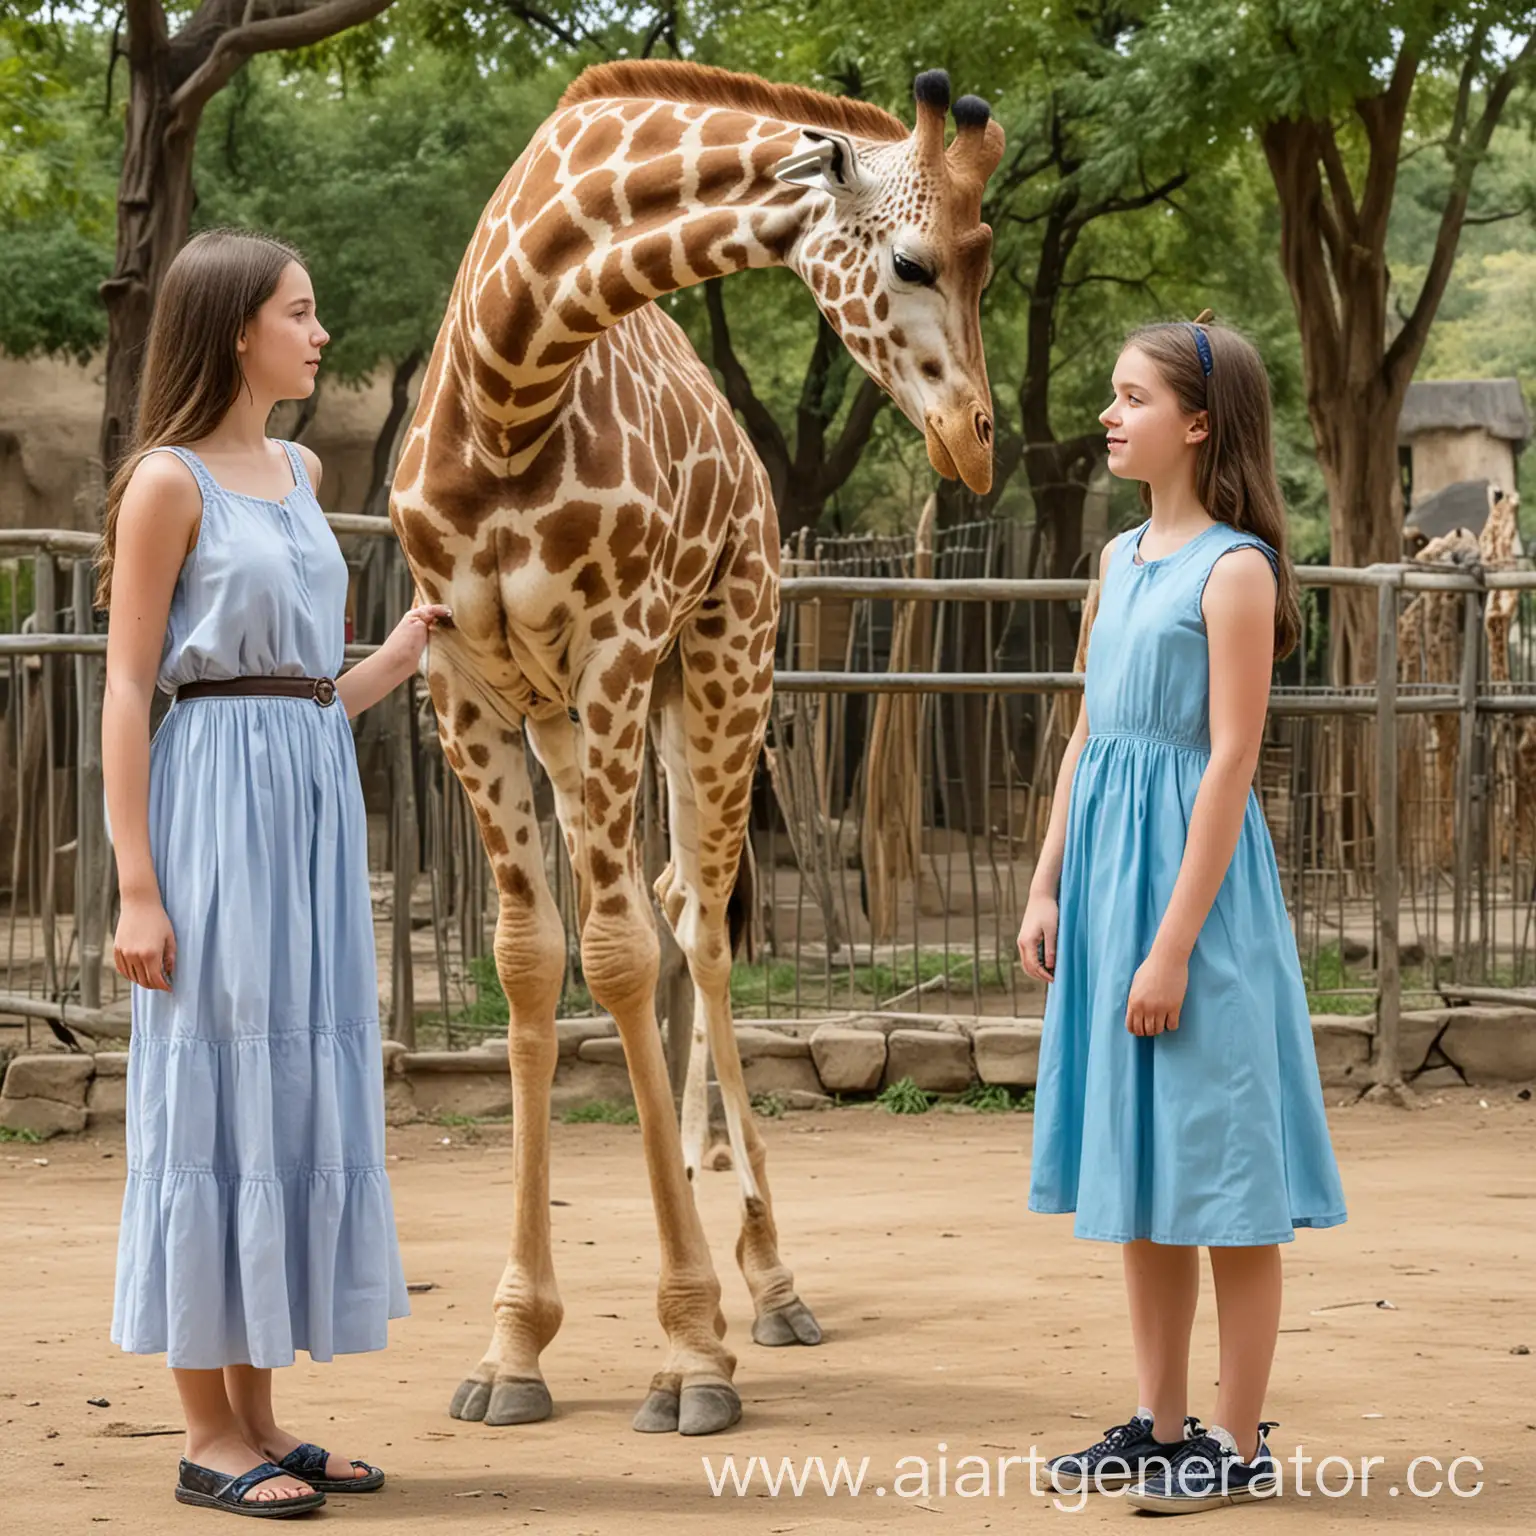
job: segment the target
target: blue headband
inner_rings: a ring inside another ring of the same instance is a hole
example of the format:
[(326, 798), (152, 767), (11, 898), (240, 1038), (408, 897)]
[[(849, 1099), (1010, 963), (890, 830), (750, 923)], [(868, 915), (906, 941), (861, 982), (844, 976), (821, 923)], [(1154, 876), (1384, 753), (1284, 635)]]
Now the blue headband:
[(1190, 321), (1189, 326), (1193, 334), (1196, 347), (1204, 374), (1207, 378), (1211, 375), (1213, 364), (1213, 358), (1209, 341), (1202, 327)]

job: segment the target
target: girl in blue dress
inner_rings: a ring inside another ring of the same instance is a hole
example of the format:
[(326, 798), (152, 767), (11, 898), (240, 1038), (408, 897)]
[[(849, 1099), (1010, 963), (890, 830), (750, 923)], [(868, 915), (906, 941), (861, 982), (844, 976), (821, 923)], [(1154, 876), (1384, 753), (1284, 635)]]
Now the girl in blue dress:
[[(1018, 940), (1024, 970), (1049, 984), (1035, 1104), (1030, 1210), (1075, 1213), (1076, 1236), (1122, 1244), (1139, 1386), (1138, 1412), (1090, 1447), (1049, 1464), (1057, 1488), (1125, 1486), (1132, 1505), (1175, 1514), (1279, 1491), (1261, 1416), (1281, 1316), (1281, 1245), (1298, 1229), (1343, 1223), (1345, 1204), (1326, 1123), (1304, 984), (1268, 829), (1253, 789), (1274, 663), (1297, 645), (1301, 619), (1272, 452), (1268, 384), (1261, 359), (1240, 334), (1202, 322), (1151, 326), (1130, 336), (1113, 373), (1114, 402), (1103, 412), (1111, 473), (1139, 481), (1150, 518), (1105, 546), (1086, 666), (1084, 705), (1067, 748)], [(1221, 1331), (1219, 1391), (1210, 1430), (1188, 1415), (1188, 1351), (1199, 1286), (1199, 1247), (1209, 1248)]]
[[(188, 1427), (175, 1497), (185, 1503), (268, 1518), (315, 1508), (329, 1492), (370, 1492), (385, 1480), (379, 1469), (324, 1451), (278, 1424), (271, 1373), (304, 1349), (314, 1361), (386, 1346), (388, 1320), (408, 1313), (384, 1158), (382, 1062), (364, 807), (349, 721), (409, 677), (443, 608), (413, 608), (376, 653), (341, 676), (348, 569), (315, 495), (322, 468), (310, 450), (265, 436), (273, 405), (311, 394), (328, 334), (318, 320), (310, 278), (293, 249), (265, 237), (221, 230), (192, 239), (169, 267), (157, 299), (140, 394), (135, 441), (109, 491), (97, 602), (110, 610), (102, 741), (105, 789), (122, 897), (113, 960), (133, 985), (127, 1113), (127, 1167), (111, 1337), (127, 1352), (168, 1355)], [(151, 742), (148, 725), (155, 687), (175, 698)]]

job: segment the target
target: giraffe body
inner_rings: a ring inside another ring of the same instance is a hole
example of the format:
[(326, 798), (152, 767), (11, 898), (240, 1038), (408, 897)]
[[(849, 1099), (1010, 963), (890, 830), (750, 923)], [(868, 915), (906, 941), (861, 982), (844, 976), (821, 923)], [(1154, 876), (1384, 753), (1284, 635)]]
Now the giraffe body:
[[(562, 1321), (549, 1246), (548, 1127), (565, 938), (544, 878), (525, 744), (548, 770), (577, 883), (584, 980), (617, 1023), (633, 1083), (662, 1245), (658, 1312), (669, 1346), (635, 1426), (698, 1433), (724, 1428), (740, 1415), (717, 1280), (689, 1188), (705, 1150), (707, 1061), (714, 1059), (743, 1200), (738, 1258), (754, 1303), (759, 1343), (818, 1343), (820, 1332), (779, 1255), (762, 1140), (752, 1118), (731, 1022), (726, 902), (734, 885), (769, 706), (778, 611), (778, 529), (766, 475), (711, 375), (654, 297), (723, 272), (782, 263), (796, 268), (856, 357), (924, 432), (934, 466), (983, 490), (991, 475), (991, 416), (976, 312), (991, 236), (979, 219), (981, 188), (1001, 152), (1001, 132), (973, 97), (956, 104), (957, 137), (944, 148), (947, 80), (920, 76), (917, 133), (875, 108), (688, 65), (631, 64), (588, 70), (529, 144), (488, 206), (459, 273), (395, 478), (390, 512), (421, 593), (455, 612), (429, 649), (428, 678), (444, 752), (473, 803), (500, 896), (495, 958), (508, 1001), (515, 1185), (511, 1255), (495, 1298), (492, 1346), (453, 1400), (455, 1416), (504, 1423), (545, 1417), (551, 1409), (538, 1358)], [(680, 1138), (653, 1008), (658, 948), (633, 829), (647, 729), (665, 768), (671, 860), (654, 891), (693, 976), (696, 1021)]]

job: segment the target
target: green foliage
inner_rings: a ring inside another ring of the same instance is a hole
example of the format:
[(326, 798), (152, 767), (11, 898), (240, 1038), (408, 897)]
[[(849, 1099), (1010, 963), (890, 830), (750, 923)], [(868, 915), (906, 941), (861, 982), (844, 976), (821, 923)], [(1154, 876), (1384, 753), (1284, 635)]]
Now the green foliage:
[[(1391, 312), (1405, 313), (1419, 290), (1455, 166), (1439, 148), (1457, 105), (1457, 78), (1474, 39), (1486, 52), (1470, 73), (1472, 109), (1531, 29), (1532, 8), (1499, 0), (1172, 0), (1070, 8), (1050, 0), (950, 1), (915, 9), (900, 0), (837, 7), (701, 5), (669, 11), (610, 0), (551, 0), (536, 10), (454, 0), (399, 0), (381, 18), (299, 53), (255, 59), (207, 107), (196, 152), (197, 225), (237, 221), (278, 232), (306, 250), (332, 340), (327, 372), (353, 383), (430, 346), (461, 256), (485, 202), (576, 70), (599, 57), (676, 54), (873, 99), (911, 121), (911, 80), (922, 67), (947, 67), (957, 90), (986, 95), (1008, 134), (1008, 152), (987, 194), (995, 263), (982, 319), (1001, 438), (1018, 432), (1036, 268), (1052, 211), (1107, 208), (1076, 232), (1049, 331), (1050, 427), (1061, 438), (1094, 431), (1120, 341), (1135, 324), (1210, 308), (1254, 338), (1271, 370), (1278, 464), (1299, 560), (1327, 555), (1328, 509), (1307, 412), (1295, 315), (1278, 264), (1279, 214), (1260, 129), (1278, 113), (1334, 113), (1343, 168), (1359, 184), (1369, 148), (1352, 103), (1383, 90), (1402, 46), (1420, 61), (1390, 226)], [(0, 19), (0, 351), (87, 358), (105, 339), (98, 287), (111, 269), (127, 71), (119, 59), (109, 104), (107, 56), (116, 7), (11, 0)], [(1523, 81), (1477, 174), (1471, 210), (1518, 217), (1469, 227), (1421, 365), (1423, 377), (1536, 375), (1536, 160)], [(735, 346), (759, 396), (791, 437), (816, 328), (814, 302), (791, 272), (754, 272), (723, 287)], [(884, 410), (856, 472), (828, 504), (828, 527), (908, 527), (934, 482), (920, 435), (893, 410)], [(793, 995), (794, 972), (781, 966), (732, 977), (739, 1009)], [(700, 289), (665, 302), (706, 357), (709, 333)], [(841, 355), (824, 391), (841, 405), (829, 431), (834, 440), (862, 375)], [(505, 1022), (498, 986), (480, 984), (481, 997), (455, 1025), (489, 1030)], [(861, 965), (854, 987), (884, 997), (919, 978)], [(1004, 486), (997, 510), (1027, 517), (1032, 504), (1022, 471)], [(1138, 516), (1134, 486), (1114, 484), (1112, 523)], [(1184, 184), (1139, 208), (1142, 194), (1182, 172)], [(184, 25), (194, 7), (171, 5), (172, 26)]]
[(1003, 1113), (1031, 1111), (1034, 1104), (1034, 1090), (1016, 1090), (1004, 1084), (984, 1084), (977, 1082), (958, 1097), (956, 1103), (983, 1113)]
[(366, 90), (350, 91), (295, 73), (279, 59), (257, 59), (210, 106), (197, 154), (198, 225), (241, 224), (288, 238), (304, 253), (315, 283), (319, 311), (333, 338), (326, 352), (326, 372), (359, 383), (381, 365), (430, 350), (457, 269), (486, 202), (567, 81), (565, 71), (549, 70), (516, 83), (453, 58), (423, 52), (379, 66)]
[(781, 1118), (786, 1112), (789, 1106), (787, 1100), (776, 1091), (751, 1096), (751, 1108), (758, 1114), (767, 1118)]
[(562, 1113), (561, 1117), (562, 1123), (571, 1124), (594, 1123), (621, 1125), (638, 1124), (638, 1114), (634, 1103), (597, 1100), (575, 1106)]
[(27, 1128), (16, 1128), (0, 1126), (0, 1143), (11, 1143), (38, 1144), (44, 1139), (39, 1133)]
[(890, 1114), (912, 1115), (927, 1113), (938, 1099), (938, 1095), (920, 1089), (909, 1075), (890, 1084), (877, 1095), (875, 1101), (879, 1108)]
[(101, 107), (106, 52), (104, 35), (83, 25), (35, 26), (13, 16), (0, 19), (0, 131), (5, 146), (0, 165), (0, 350), (19, 357), (46, 354), (87, 360), (105, 340), (105, 316), (96, 292), (111, 270), (119, 128)]

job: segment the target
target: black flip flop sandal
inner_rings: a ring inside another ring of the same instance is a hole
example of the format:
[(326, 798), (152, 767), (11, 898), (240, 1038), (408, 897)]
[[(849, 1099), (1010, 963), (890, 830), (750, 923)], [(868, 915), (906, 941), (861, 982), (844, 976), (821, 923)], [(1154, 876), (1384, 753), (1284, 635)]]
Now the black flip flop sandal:
[(234, 1514), (260, 1518), (281, 1518), (317, 1509), (325, 1503), (325, 1493), (319, 1490), (283, 1499), (252, 1501), (244, 1497), (252, 1488), (275, 1477), (296, 1475), (287, 1469), (268, 1460), (242, 1474), (231, 1475), (196, 1465), (183, 1458), (180, 1463), (175, 1499), (185, 1504), (222, 1510)]
[(363, 1475), (352, 1478), (335, 1479), (325, 1476), (329, 1455), (327, 1451), (311, 1443), (302, 1443), (281, 1460), (279, 1465), (285, 1471), (306, 1481), (319, 1492), (340, 1494), (373, 1492), (383, 1486), (386, 1477), (382, 1470), (365, 1462), (355, 1460), (350, 1464), (356, 1469), (361, 1469)]

